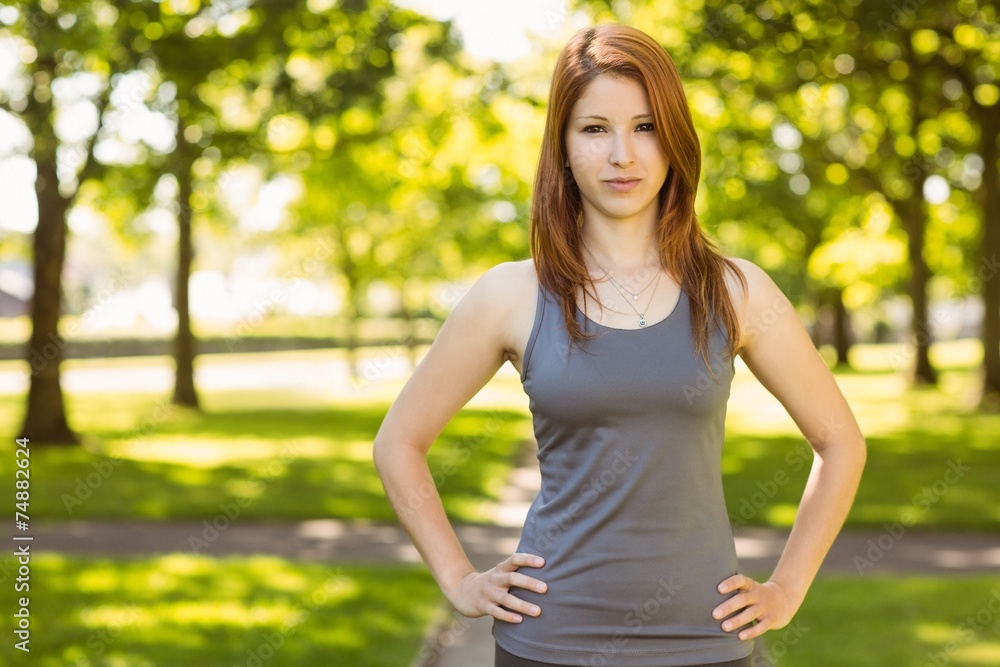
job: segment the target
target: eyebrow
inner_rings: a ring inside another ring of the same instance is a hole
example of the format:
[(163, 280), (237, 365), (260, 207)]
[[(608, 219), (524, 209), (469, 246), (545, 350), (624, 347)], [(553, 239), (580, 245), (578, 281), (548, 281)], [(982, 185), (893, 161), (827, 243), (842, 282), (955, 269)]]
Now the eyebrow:
[[(610, 122), (608, 118), (598, 115), (587, 115), (577, 117), (577, 119), (586, 119), (588, 118), (602, 120), (606, 122)], [(644, 118), (652, 117), (651, 112), (646, 114), (641, 114), (633, 116), (632, 120), (636, 120)]]

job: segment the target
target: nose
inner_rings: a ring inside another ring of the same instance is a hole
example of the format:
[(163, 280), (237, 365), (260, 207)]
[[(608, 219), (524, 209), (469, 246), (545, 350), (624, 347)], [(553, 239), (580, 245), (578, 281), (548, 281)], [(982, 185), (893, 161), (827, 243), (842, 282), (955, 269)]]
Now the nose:
[(618, 134), (611, 139), (612, 143), (609, 161), (614, 165), (620, 168), (626, 167), (630, 165), (635, 161), (633, 148), (631, 138), (631, 133), (625, 133), (624, 135)]

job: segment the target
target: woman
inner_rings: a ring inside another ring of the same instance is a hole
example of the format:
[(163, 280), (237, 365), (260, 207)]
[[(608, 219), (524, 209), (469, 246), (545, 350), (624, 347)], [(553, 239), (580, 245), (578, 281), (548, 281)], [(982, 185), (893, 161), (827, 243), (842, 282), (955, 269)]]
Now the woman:
[[(627, 26), (604, 25), (579, 31), (563, 50), (555, 69), (534, 193), (531, 223), (532, 260), (499, 264), (480, 278), (446, 321), (433, 345), (389, 411), (375, 441), (375, 463), (394, 508), (452, 606), (467, 617), (493, 615), (497, 667), (552, 665), (617, 665), (623, 667), (664, 667), (670, 665), (749, 665), (754, 637), (787, 624), (799, 607), (852, 502), (865, 460), (865, 443), (849, 407), (786, 298), (763, 271), (748, 261), (722, 257), (699, 227), (693, 209), (700, 168), (700, 148), (677, 71), (666, 52), (648, 35)], [(407, 491), (433, 485), (425, 454), (446, 423), (508, 360), (519, 372), (531, 404), (543, 485), (529, 512), (517, 552), (486, 572), (475, 572), (459, 543), (435, 493), (418, 507), (406, 507)], [(814, 463), (788, 543), (771, 579), (761, 584), (739, 573), (721, 485), (720, 463), (725, 413), (736, 353), (786, 408), (815, 450)]]

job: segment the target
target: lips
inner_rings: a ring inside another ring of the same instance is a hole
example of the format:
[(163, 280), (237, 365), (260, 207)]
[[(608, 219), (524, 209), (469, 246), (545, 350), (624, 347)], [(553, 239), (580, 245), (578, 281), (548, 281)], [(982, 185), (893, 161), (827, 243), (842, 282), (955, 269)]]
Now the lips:
[(640, 179), (620, 178), (603, 181), (608, 185), (608, 187), (617, 192), (627, 192), (635, 188), (640, 181)]

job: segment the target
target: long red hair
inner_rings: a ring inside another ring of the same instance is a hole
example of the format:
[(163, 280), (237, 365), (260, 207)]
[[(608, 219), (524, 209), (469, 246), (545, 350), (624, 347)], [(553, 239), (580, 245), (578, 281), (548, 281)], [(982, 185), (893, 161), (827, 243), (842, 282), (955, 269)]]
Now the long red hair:
[(606, 24), (578, 31), (566, 45), (557, 62), (552, 81), (540, 156), (534, 186), (530, 228), (531, 249), (540, 283), (558, 299), (569, 337), (577, 343), (587, 338), (576, 318), (577, 291), (596, 293), (582, 256), (582, 201), (579, 188), (564, 165), (567, 159), (565, 132), (570, 111), (596, 76), (606, 74), (630, 78), (645, 87), (651, 104), (655, 131), (671, 167), (659, 194), (659, 208), (656, 232), (661, 263), (680, 283), (690, 300), (692, 331), (698, 351), (711, 370), (708, 335), (715, 326), (723, 326), (728, 336), (730, 354), (734, 354), (739, 335), (737, 314), (725, 282), (725, 270), (733, 271), (746, 293), (746, 279), (735, 263), (723, 256), (698, 223), (693, 207), (701, 169), (700, 147), (678, 71), (664, 48), (643, 31), (624, 25)]

